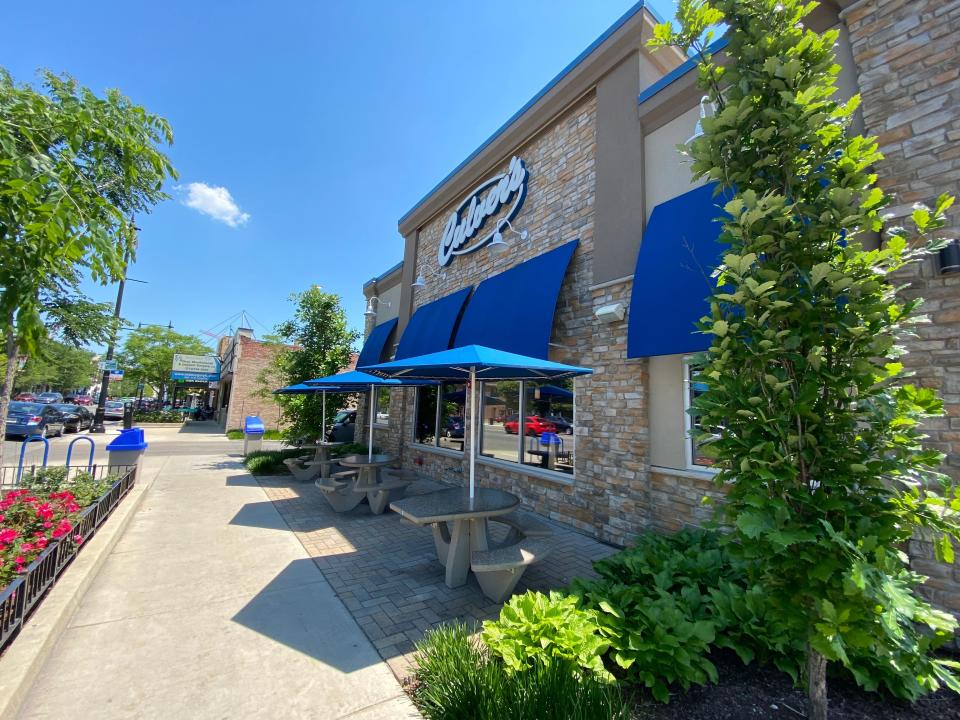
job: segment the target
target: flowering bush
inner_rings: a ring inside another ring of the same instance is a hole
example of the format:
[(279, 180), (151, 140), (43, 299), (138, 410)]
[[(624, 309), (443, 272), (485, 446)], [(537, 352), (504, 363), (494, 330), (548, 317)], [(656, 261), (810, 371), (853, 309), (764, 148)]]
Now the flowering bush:
[[(74, 529), (76, 518), (81, 509), (71, 492), (54, 492), (44, 495), (34, 493), (27, 488), (10, 492), (0, 503), (0, 587), (8, 585), (18, 574), (23, 573), (32, 561), (53, 541), (68, 537)], [(79, 544), (82, 540), (81, 536), (75, 535), (68, 539)]]

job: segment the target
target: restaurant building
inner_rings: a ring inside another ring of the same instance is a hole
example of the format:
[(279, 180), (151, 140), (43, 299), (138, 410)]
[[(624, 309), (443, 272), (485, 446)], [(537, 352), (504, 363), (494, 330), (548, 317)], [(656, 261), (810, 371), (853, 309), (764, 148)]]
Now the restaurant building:
[[(670, 531), (705, 521), (711, 512), (701, 498), (722, 495), (690, 435), (689, 401), (696, 393), (685, 358), (709, 345), (709, 338), (693, 332), (693, 322), (705, 312), (711, 272), (719, 257), (717, 210), (710, 186), (691, 183), (689, 166), (676, 147), (694, 134), (700, 112), (695, 65), (678, 51), (645, 48), (659, 19), (639, 2), (399, 220), (404, 261), (363, 286), (368, 303), (366, 341), (357, 367), (473, 343), (593, 369), (593, 374), (558, 385), (523, 382), (483, 384), (483, 423), (477, 457), (477, 482), (513, 492), (531, 509), (603, 540), (624, 546), (640, 530)], [(826, 0), (807, 20), (813, 29), (839, 28), (840, 98), (860, 92), (864, 100), (853, 130), (877, 136), (886, 159), (877, 167), (882, 187), (895, 197), (893, 213), (906, 217), (915, 201), (931, 203), (943, 190), (956, 193), (960, 174), (960, 63), (952, 40), (960, 26), (960, 5), (929, 0)], [(398, 456), (405, 467), (455, 482), (466, 474), (469, 440), (454, 426), (463, 409), (463, 386), (379, 391), (375, 443)], [(937, 388), (946, 400), (949, 417), (930, 422), (931, 445), (947, 452), (946, 471), (960, 478), (960, 277), (933, 258), (913, 271), (911, 291), (925, 296), (932, 323), (921, 329), (908, 360), (920, 383)], [(960, 594), (952, 567), (935, 565), (920, 542), (912, 550), (935, 602), (960, 611)], [(553, 418), (557, 439), (544, 447), (532, 417)]]

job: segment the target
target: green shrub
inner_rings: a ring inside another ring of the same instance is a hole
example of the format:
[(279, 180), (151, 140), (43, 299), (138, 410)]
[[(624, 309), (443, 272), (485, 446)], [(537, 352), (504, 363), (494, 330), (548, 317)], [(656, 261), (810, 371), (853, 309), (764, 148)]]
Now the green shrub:
[(503, 607), (498, 620), (485, 622), (482, 634), (483, 641), (492, 652), (501, 659), (509, 672), (527, 669), (537, 664), (550, 665), (557, 661), (588, 671), (607, 681), (614, 679), (603, 665), (602, 656), (609, 644), (600, 636), (596, 611), (579, 608), (577, 598), (552, 591), (548, 596), (535, 591), (513, 596)]
[(658, 701), (669, 702), (669, 685), (678, 684), (687, 690), (691, 685), (717, 681), (717, 670), (706, 656), (715, 637), (715, 624), (709, 617), (708, 596), (703, 596), (694, 588), (686, 587), (679, 593), (674, 594), (655, 587), (599, 581), (591, 583), (578, 583), (577, 588), (587, 606), (597, 609), (600, 633), (610, 644), (609, 657), (625, 677), (648, 688)]
[(482, 646), (471, 639), (467, 627), (462, 624), (437, 628), (427, 633), (417, 646), (417, 684), (413, 699), (428, 720), (626, 720), (630, 717), (626, 703), (615, 686), (600, 681), (588, 674), (579, 673), (572, 667), (560, 662), (545, 665), (539, 662), (522, 671), (508, 672), (502, 663)]
[[(283, 435), (281, 431), (272, 429), (268, 429), (263, 435), (263, 440), (279, 440), (283, 439)], [(243, 430), (235, 428), (226, 431), (226, 438), (232, 440), (242, 440), (244, 436)]]
[(185, 413), (173, 410), (135, 410), (133, 416), (134, 422), (147, 423), (182, 423), (186, 417)]
[(254, 475), (265, 475), (290, 474), (283, 462), (287, 458), (303, 456), (305, 450), (293, 448), (276, 451), (272, 450), (262, 450), (249, 453), (244, 459), (244, 465), (249, 472)]
[(69, 491), (74, 497), (75, 502), (82, 508), (88, 507), (112, 487), (118, 476), (113, 475), (101, 480), (96, 480), (91, 473), (83, 471), (76, 473), (72, 480), (68, 479), (68, 469), (64, 466), (41, 468), (23, 478), (22, 485), (33, 492), (40, 494)]
[[(366, 444), (356, 443), (347, 443), (347, 444), (337, 447), (331, 449), (330, 453), (331, 457), (343, 457), (352, 454), (368, 454), (368, 447)], [(380, 452), (380, 448), (374, 446), (373, 451), (375, 454)]]

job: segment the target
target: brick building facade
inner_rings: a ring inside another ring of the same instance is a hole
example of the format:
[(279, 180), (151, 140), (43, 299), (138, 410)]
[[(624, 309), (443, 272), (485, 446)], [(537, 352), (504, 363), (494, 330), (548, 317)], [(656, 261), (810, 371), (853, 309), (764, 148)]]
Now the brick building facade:
[[(463, 288), (477, 289), (483, 282), (577, 239), (578, 243), (557, 296), (548, 359), (593, 368), (593, 374), (574, 380), (572, 467), (565, 473), (526, 462), (521, 440), (519, 462), (507, 462), (479, 448), (477, 482), (515, 492), (531, 509), (604, 540), (623, 546), (641, 530), (669, 531), (704, 521), (712, 511), (701, 502), (704, 495), (718, 496), (709, 468), (698, 464), (685, 410), (692, 390), (682, 353), (629, 357), (628, 328), (640, 318), (613, 318), (601, 308), (630, 308), (638, 254), (653, 225), (653, 210), (693, 193), (689, 170), (675, 147), (694, 133), (699, 101), (695, 66), (679, 53), (649, 53), (645, 46), (657, 19), (640, 3), (399, 221), (405, 261), (364, 287), (365, 296), (381, 305), (368, 315), (367, 334), (376, 325), (398, 317), (397, 333), (383, 355), (389, 357), (418, 310)], [(960, 58), (951, 41), (960, 27), (960, 0), (825, 1), (807, 20), (816, 30), (839, 29), (840, 97), (862, 92), (863, 106), (853, 130), (877, 135), (886, 158), (877, 169), (883, 189), (895, 195), (896, 213), (906, 215), (914, 201), (930, 203), (942, 192), (958, 193), (960, 169)], [(922, 383), (938, 388), (947, 403), (949, 417), (930, 423), (931, 444), (947, 453), (946, 471), (960, 478), (960, 276), (942, 276), (934, 260), (916, 271), (909, 291), (924, 295), (933, 323), (923, 328), (907, 359)], [(529, 171), (525, 199), (511, 226), (529, 233), (525, 240), (503, 228), (508, 252), (496, 255), (487, 248), (455, 257), (448, 266), (438, 267), (438, 249), (450, 218), (486, 179), (506, 172), (513, 157), (521, 158)], [(419, 408), (426, 390), (392, 390), (377, 414), (376, 445), (398, 455), (406, 467), (454, 481), (465, 476), (470, 445), (421, 440)], [(928, 589), (939, 604), (960, 613), (960, 573), (933, 562), (924, 543), (911, 547), (918, 569), (931, 577)], [(952, 213), (951, 228), (960, 229), (960, 214)]]
[(247, 415), (257, 415), (263, 420), (267, 429), (279, 429), (282, 421), (279, 406), (272, 397), (261, 397), (256, 394), (261, 389), (258, 379), (263, 371), (271, 365), (277, 354), (284, 347), (269, 343), (264, 343), (254, 339), (252, 330), (240, 327), (233, 336), (221, 338), (218, 345), (218, 353), (222, 360), (217, 400), (217, 421), (226, 430), (242, 428), (243, 420)]

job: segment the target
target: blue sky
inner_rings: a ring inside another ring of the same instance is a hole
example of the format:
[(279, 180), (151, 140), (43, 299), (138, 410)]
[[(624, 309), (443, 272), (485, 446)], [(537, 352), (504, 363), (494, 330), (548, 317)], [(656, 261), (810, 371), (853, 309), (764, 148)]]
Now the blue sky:
[[(20, 81), (34, 81), (39, 67), (68, 72), (96, 91), (112, 86), (172, 122), (176, 142), (169, 152), (180, 176), (172, 199), (141, 218), (140, 251), (130, 276), (149, 283), (127, 285), (122, 314), (132, 322), (172, 324), (180, 333), (227, 329), (224, 320), (246, 309), (260, 335), (291, 314), (290, 293), (317, 284), (342, 296), (352, 325), (362, 329), (362, 283), (403, 259), (396, 220), (633, 4), (633, 0), (492, 0), (476, 3), (418, 0), (388, 2), (171, 0), (152, 4), (117, 0), (55, 1), (44, 3), (12, 3), (6, 10), (0, 63)], [(650, 3), (661, 16), (673, 16), (672, 0), (654, 0)], [(92, 286), (96, 299), (114, 300), (116, 288)]]

